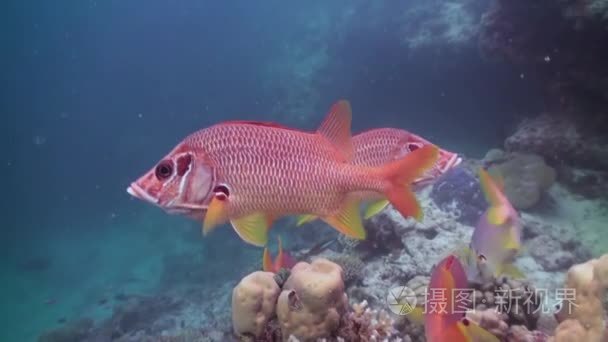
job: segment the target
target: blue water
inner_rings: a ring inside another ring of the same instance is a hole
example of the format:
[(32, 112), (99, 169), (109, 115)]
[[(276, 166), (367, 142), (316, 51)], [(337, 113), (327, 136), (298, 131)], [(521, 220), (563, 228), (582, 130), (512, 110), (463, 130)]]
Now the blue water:
[[(505, 137), (522, 116), (537, 112), (542, 105), (534, 78), (521, 79), (518, 68), (482, 59), (474, 42), (455, 49), (438, 45), (416, 50), (404, 45), (401, 14), (415, 2), (384, 2), (370, 10), (364, 1), (310, 1), (297, 3), (280, 1), (123, 0), (41, 1), (26, 0), (3, 3), (2, 18), (2, 122), (3, 145), (0, 169), (3, 175), (1, 246), (0, 337), (1, 341), (34, 341), (43, 332), (85, 316), (100, 322), (110, 316), (120, 294), (157, 294), (186, 285), (203, 288), (237, 280), (259, 261), (259, 250), (242, 244), (228, 228), (203, 239), (198, 222), (171, 215), (129, 197), (125, 188), (187, 134), (216, 122), (232, 119), (275, 121), (302, 129), (315, 129), (332, 103), (342, 98), (352, 101), (354, 132), (374, 127), (398, 127), (411, 130), (444, 147), (472, 157), (481, 157), (490, 147), (501, 146)], [(177, 278), (171, 256), (180, 256), (191, 261), (185, 268), (198, 271), (194, 276)]]

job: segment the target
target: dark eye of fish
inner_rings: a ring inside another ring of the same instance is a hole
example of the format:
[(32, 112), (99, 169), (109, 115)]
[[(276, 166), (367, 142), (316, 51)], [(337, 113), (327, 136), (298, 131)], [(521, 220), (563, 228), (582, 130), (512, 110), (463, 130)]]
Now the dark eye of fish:
[(166, 160), (161, 162), (160, 162), (156, 168), (155, 173), (156, 177), (160, 180), (164, 180), (168, 178), (172, 175), (173, 171), (173, 166), (171, 162), (171, 161)]
[(410, 143), (408, 146), (409, 151), (412, 152), (418, 149), (421, 146), (416, 145), (418, 144)]
[(230, 193), (228, 187), (224, 185), (219, 185), (215, 187), (213, 191), (214, 192), (217, 199), (222, 200), (222, 201), (227, 199), (228, 198)]
[(468, 319), (467, 318), (463, 318), (462, 321), (462, 322), (465, 326), (469, 326), (470, 323)]

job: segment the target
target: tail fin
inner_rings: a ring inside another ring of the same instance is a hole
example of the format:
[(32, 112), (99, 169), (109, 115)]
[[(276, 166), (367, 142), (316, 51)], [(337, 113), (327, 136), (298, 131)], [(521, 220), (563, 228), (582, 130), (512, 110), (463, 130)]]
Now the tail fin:
[(396, 210), (404, 217), (413, 217), (418, 221), (422, 220), (423, 214), (422, 210), (415, 196), (410, 187), (412, 182), (423, 174), (435, 164), (439, 155), (439, 151), (437, 147), (432, 145), (426, 145), (408, 154), (402, 159), (392, 162), (382, 168), (385, 177), (391, 184), (385, 191), (386, 197)]

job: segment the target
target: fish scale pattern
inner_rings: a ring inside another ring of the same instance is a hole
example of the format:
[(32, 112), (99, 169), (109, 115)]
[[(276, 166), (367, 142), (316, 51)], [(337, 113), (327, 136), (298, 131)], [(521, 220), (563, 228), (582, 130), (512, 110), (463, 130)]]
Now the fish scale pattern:
[(281, 215), (287, 214), (310, 213), (330, 216), (342, 208), (345, 196), (354, 189), (381, 190), (385, 184), (377, 177), (370, 177), (369, 169), (358, 167), (339, 161), (338, 151), (319, 135), (295, 130), (251, 124), (223, 124), (210, 127), (195, 133), (186, 139), (186, 143), (196, 150), (203, 152), (213, 165), (218, 175), (218, 180), (230, 188), (229, 204), (230, 215), (236, 217), (256, 212)]

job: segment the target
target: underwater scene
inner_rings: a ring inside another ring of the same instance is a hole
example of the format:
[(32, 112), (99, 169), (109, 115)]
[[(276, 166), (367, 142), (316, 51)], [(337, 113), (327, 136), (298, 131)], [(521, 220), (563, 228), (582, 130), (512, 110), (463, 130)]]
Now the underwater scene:
[(321, 1), (99, 0), (57, 1), (9, 0), (2, 5), (2, 115), (4, 195), (0, 201), (4, 220), (0, 229), (0, 341), (14, 342), (364, 341), (411, 341), (608, 342), (608, 2), (604, 0), (485, 0)]

